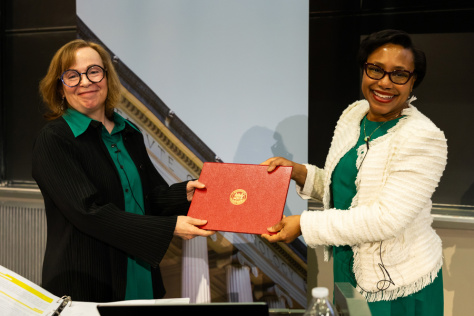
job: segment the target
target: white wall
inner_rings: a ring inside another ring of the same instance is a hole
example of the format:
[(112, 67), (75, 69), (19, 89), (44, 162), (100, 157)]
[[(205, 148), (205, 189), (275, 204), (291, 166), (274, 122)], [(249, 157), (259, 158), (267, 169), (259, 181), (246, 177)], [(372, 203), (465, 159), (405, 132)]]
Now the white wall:
[[(308, 0), (94, 0), (77, 0), (77, 14), (94, 33), (174, 111), (178, 117), (200, 137), (224, 162), (245, 163), (259, 163), (272, 156), (284, 156), (299, 162), (307, 162), (308, 74), (308, 41), (309, 7)], [(306, 207), (306, 203), (298, 198), (291, 184), (285, 214), (298, 214)]]

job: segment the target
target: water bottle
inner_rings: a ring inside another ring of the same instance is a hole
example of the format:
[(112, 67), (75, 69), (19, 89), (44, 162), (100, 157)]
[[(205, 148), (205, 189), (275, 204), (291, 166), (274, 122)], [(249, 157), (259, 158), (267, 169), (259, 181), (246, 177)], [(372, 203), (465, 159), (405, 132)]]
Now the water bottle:
[(312, 298), (311, 302), (303, 315), (304, 316), (338, 316), (338, 313), (333, 305), (329, 300), (328, 297), (329, 292), (327, 288), (323, 287), (316, 287), (312, 289)]

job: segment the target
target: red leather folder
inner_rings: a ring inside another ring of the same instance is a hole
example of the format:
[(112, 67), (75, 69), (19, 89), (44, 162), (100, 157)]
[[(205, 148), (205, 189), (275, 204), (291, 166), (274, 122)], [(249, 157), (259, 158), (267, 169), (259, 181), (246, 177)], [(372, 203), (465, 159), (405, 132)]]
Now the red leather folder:
[(279, 222), (282, 218), (290, 181), (292, 167), (280, 166), (270, 173), (266, 171), (268, 166), (245, 164), (219, 163), (205, 162), (198, 180), (206, 185), (206, 189), (197, 189), (194, 194), (189, 211), (188, 216), (209, 221), (201, 228), (209, 230), (257, 234), (269, 234), (267, 228)]

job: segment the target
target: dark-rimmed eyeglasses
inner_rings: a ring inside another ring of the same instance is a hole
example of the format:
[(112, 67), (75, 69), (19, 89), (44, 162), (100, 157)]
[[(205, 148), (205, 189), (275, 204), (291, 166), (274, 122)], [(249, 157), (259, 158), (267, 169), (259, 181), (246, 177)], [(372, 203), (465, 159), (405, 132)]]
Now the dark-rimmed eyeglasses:
[(77, 70), (71, 69), (64, 71), (60, 78), (64, 85), (71, 87), (75, 87), (79, 85), (82, 79), (82, 75), (85, 74), (88, 80), (93, 83), (97, 83), (103, 80), (105, 76), (106, 70), (98, 65), (92, 65), (83, 73), (78, 72)]
[(364, 66), (365, 72), (368, 77), (375, 80), (381, 80), (386, 75), (388, 75), (390, 80), (395, 84), (399, 85), (403, 85), (407, 83), (414, 74), (414, 73), (407, 70), (396, 70), (389, 72), (386, 71), (381, 67), (371, 63), (365, 63)]

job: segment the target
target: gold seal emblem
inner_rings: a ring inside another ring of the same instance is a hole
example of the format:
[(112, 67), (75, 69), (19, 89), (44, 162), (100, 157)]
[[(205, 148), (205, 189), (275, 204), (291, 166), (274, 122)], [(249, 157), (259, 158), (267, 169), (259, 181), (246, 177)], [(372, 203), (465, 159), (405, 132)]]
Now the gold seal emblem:
[(236, 189), (238, 190), (234, 190), (230, 195), (230, 202), (235, 205), (240, 205), (244, 203), (247, 199), (247, 193), (245, 190), (241, 189)]

